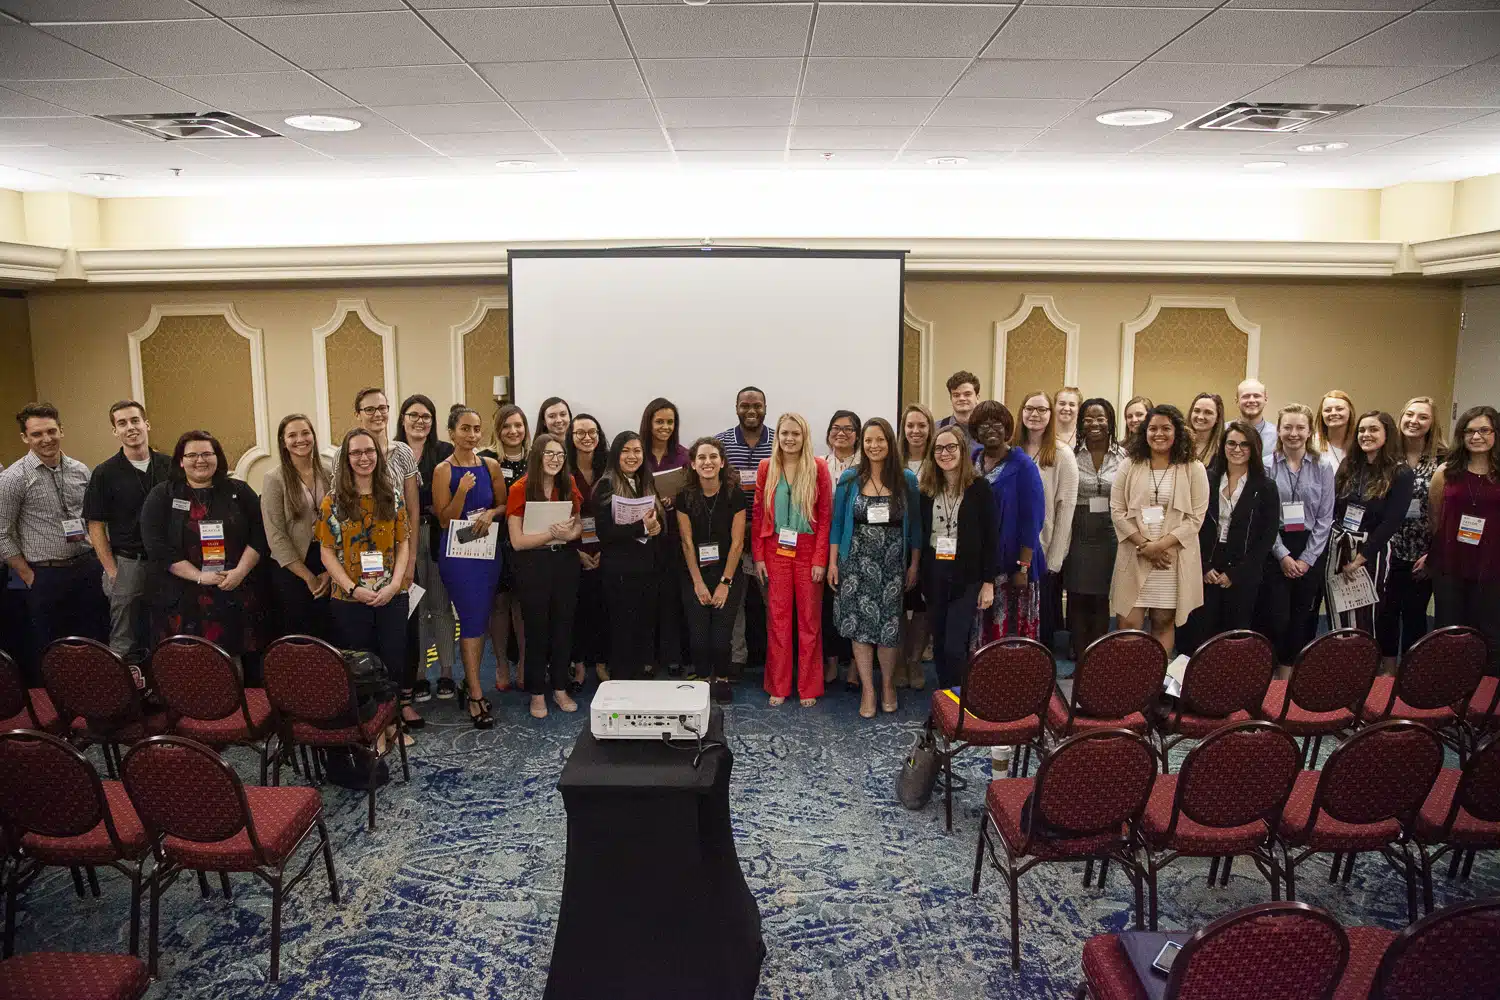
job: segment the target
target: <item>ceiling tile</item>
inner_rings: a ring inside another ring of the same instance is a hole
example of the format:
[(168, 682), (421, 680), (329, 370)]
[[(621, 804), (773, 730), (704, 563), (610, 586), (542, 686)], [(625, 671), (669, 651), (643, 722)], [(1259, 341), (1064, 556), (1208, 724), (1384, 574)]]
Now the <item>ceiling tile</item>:
[(664, 151), (668, 148), (665, 137), (660, 129), (615, 129), (611, 130), (557, 130), (543, 133), (546, 138), (565, 154), (578, 153)]
[[(1330, 158), (1353, 156), (1384, 146), (1393, 141), (1392, 136), (1339, 134), (1320, 134), (1311, 136), (1298, 134), (1274, 139), (1259, 148), (1259, 152), (1292, 154), (1298, 156), (1312, 156)], [(1295, 148), (1301, 144), (1336, 142), (1344, 142), (1347, 148), (1316, 153), (1298, 153)]]
[(964, 58), (815, 58), (809, 58), (803, 90), (804, 96), (837, 97), (939, 97), (947, 94), (971, 60)]
[(1344, 65), (1393, 66), (1410, 65), (1467, 65), (1500, 54), (1500, 11), (1476, 11), (1472, 12), (1416, 12), (1327, 56), (1326, 62)]
[(824, 99), (804, 98), (798, 107), (797, 122), (799, 126), (832, 126), (836, 127), (853, 126), (877, 128), (920, 125), (938, 104), (934, 98), (906, 99)]
[(1310, 125), (1302, 130), (1303, 134), (1409, 135), (1441, 128), (1479, 117), (1485, 113), (1483, 109), (1412, 108), (1393, 106), (1373, 106), (1353, 110), (1324, 122)]
[(770, 150), (689, 150), (677, 146), (677, 159), (684, 165), (726, 166), (749, 165), (767, 165), (784, 163), (785, 157), (782, 149)]
[(1472, 107), (1500, 106), (1500, 60), (1493, 60), (1463, 69), (1401, 94), (1394, 102), (1405, 106)]
[(574, 101), (513, 102), (514, 109), (539, 131), (558, 130), (651, 129), (660, 126), (651, 102), (647, 100), (580, 100)]
[(606, 151), (600, 152), (578, 151), (568, 153), (566, 158), (569, 163), (597, 167), (613, 167), (628, 168), (641, 165), (662, 166), (676, 163), (676, 159), (670, 151)]
[(629, 58), (631, 54), (612, 10), (607, 7), (584, 7), (514, 8), (473, 10), (443, 10), (426, 13), (426, 19), (470, 62), (509, 62), (535, 60), (609, 59)]
[(1452, 133), (1478, 131), (1491, 132), (1500, 132), (1500, 112), (1493, 112), (1458, 124), (1441, 130), (1445, 133)]
[(433, 150), (412, 136), (402, 133), (367, 132), (362, 129), (354, 132), (336, 133), (295, 133), (294, 137), (298, 143), (332, 156), (350, 155), (417, 156), (433, 154)]
[(0, 7), (6, 12), (28, 22), (110, 21), (206, 18), (210, 15), (198, 6), (185, 0), (4, 0)]
[(1174, 101), (1189, 97), (1199, 101), (1225, 102), (1236, 100), (1298, 67), (1292, 65), (1267, 64), (1178, 63), (1150, 61), (1141, 64), (1099, 94), (1097, 99), (1130, 102)]
[(51, 117), (67, 117), (75, 114), (69, 110), (5, 88), (0, 88), (0, 118)]
[(653, 95), (657, 97), (765, 97), (796, 96), (801, 65), (801, 58), (746, 58), (742, 59), (684, 59), (642, 60), (641, 66)]
[(290, 68), (285, 60), (218, 20), (185, 20), (177, 21), (97, 25), (66, 25), (48, 28), (49, 33), (133, 71), (148, 76), (270, 71)]
[(322, 78), (349, 96), (368, 106), (391, 106), (405, 104), (434, 104), (494, 101), (496, 94), (469, 66), (452, 66), (371, 68), (321, 71)]
[(813, 56), (882, 56), (973, 57), (1001, 24), (1012, 9), (1008, 6), (880, 3), (876, 4), (820, 4), (811, 50)]
[(832, 170), (875, 167), (893, 162), (897, 146), (886, 149), (863, 149), (829, 146), (817, 147), (793, 148), (787, 154), (787, 162), (804, 167), (820, 167)]
[(647, 94), (638, 69), (631, 59), (501, 63), (483, 63), (475, 67), (508, 101), (645, 98)]
[(32, 80), (106, 78), (120, 76), (120, 68), (80, 50), (36, 29), (19, 25), (0, 23), (0, 77), (16, 80)]
[(1398, 140), (1380, 148), (1381, 154), (1433, 153), (1484, 154), (1500, 154), (1500, 135), (1479, 133), (1467, 135), (1441, 135), (1429, 134)]
[[(656, 104), (665, 125), (670, 129), (693, 129), (753, 126), (787, 126), (791, 124), (794, 98), (675, 98), (657, 100)], [(724, 148), (757, 148), (753, 147), (719, 147)]]
[(305, 163), (326, 163), (330, 159), (325, 154), (304, 146), (289, 138), (279, 137), (240, 141), (228, 141), (216, 144), (210, 153), (215, 159), (231, 163), (249, 165), (271, 165)]
[(155, 143), (164, 141), (119, 125), (88, 117), (65, 118), (17, 118), (0, 120), (0, 145), (103, 143)]
[(454, 104), (387, 106), (372, 109), (388, 121), (409, 132), (456, 133), (525, 130), (529, 127), (507, 104), (499, 102)]
[[(33, 157), (61, 164), (95, 164), (104, 159), (114, 164), (133, 164), (169, 166), (208, 162), (204, 154), (219, 140), (211, 140), (192, 147), (180, 142), (123, 145), (95, 144), (31, 147)], [(222, 140), (230, 143), (238, 140)]]
[(900, 148), (914, 130), (910, 128), (870, 128), (814, 127), (799, 126), (793, 129), (792, 147), (799, 149), (885, 149), (894, 150)]
[(1307, 103), (1339, 103), (1372, 104), (1423, 84), (1451, 71), (1454, 67), (1394, 67), (1313, 65), (1297, 69), (1249, 95), (1250, 99)]
[(1146, 58), (1205, 14), (1203, 9), (1174, 9), (1079, 7), (1033, 7), (1023, 6), (1005, 25), (999, 35), (984, 51), (984, 58), (1119, 60)]
[(607, 5), (607, 0), (411, 0), (411, 7), (424, 11), (487, 7), (492, 8), (545, 7), (576, 6), (594, 6)]
[(553, 150), (535, 132), (507, 132), (421, 135), (422, 142), (445, 155), (458, 156), (516, 156), (549, 153)]
[(1272, 10), (1284, 9), (1305, 10), (1411, 11), (1425, 5), (1428, 0), (1231, 0), (1225, 6), (1230, 8)]
[(672, 6), (631, 6), (619, 11), (637, 56), (641, 58), (699, 57), (801, 56), (804, 51), (812, 4), (746, 4), (690, 8), (680, 4)]
[(284, 15), (399, 10), (408, 9), (402, 0), (193, 0), (200, 5), (220, 17), (271, 15)]
[(1384, 25), (1399, 15), (1393, 12), (1350, 12), (1219, 10), (1197, 24), (1158, 53), (1155, 58), (1165, 61), (1208, 63), (1304, 63), (1314, 60), (1355, 39)]
[(761, 128), (727, 127), (723, 128), (671, 128), (669, 132), (673, 145), (679, 152), (687, 150), (782, 150), (787, 146), (788, 128)]
[(154, 82), (136, 76), (116, 79), (41, 81), (18, 82), (12, 85), (15, 89), (81, 114), (100, 115), (146, 112), (173, 112), (206, 110), (193, 99), (174, 92)]
[(1050, 125), (1072, 112), (1081, 102), (1066, 100), (1040, 100), (1005, 98), (972, 98), (950, 97), (941, 104), (928, 123), (932, 125), (1039, 128)]
[(986, 97), (1069, 98), (1082, 99), (1090, 98), (1128, 71), (1134, 64), (1128, 61), (1072, 60), (1015, 60), (981, 59), (970, 68), (953, 91), (953, 96)]
[(1140, 148), (1151, 153), (1218, 154), (1254, 151), (1276, 137), (1265, 133), (1230, 131), (1211, 132), (1178, 130), (1170, 132), (1151, 141)]
[(156, 78), (160, 83), (177, 91), (197, 98), (208, 106), (235, 111), (248, 111), (305, 107), (352, 107), (359, 103), (345, 97), (331, 87), (302, 71), (265, 73), (180, 76), (164, 76)]
[(1080, 7), (1139, 7), (1162, 8), (1205, 8), (1211, 0), (1026, 0), (1026, 6), (1031, 7), (1059, 6)]
[(927, 126), (918, 130), (908, 144), (908, 148), (916, 150), (959, 150), (1004, 151), (1019, 149), (1039, 135), (1039, 129), (1021, 128), (986, 128)]
[(964, 169), (970, 171), (991, 167), (1010, 162), (1014, 154), (1010, 150), (998, 151), (979, 150), (961, 147), (948, 147), (925, 149), (918, 149), (912, 146), (897, 157), (896, 162), (903, 165), (917, 166), (930, 171), (936, 166), (926, 162), (937, 156), (962, 156), (968, 161), (959, 168), (941, 167), (945, 170)]
[(1106, 129), (1096, 132), (1052, 129), (1043, 133), (1026, 146), (1026, 150), (1062, 153), (1114, 153), (1125, 152), (1151, 141), (1155, 136), (1138, 134), (1138, 130), (1128, 129)]
[(229, 22), (298, 65), (312, 70), (411, 65), (434, 65), (461, 61), (448, 45), (412, 12), (378, 12), (370, 13), (237, 18)]

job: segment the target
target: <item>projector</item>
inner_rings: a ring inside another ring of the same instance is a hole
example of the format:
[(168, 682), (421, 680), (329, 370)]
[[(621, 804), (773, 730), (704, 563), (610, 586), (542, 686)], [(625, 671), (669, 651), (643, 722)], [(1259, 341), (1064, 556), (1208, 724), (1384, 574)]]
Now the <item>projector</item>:
[(705, 681), (630, 681), (610, 680), (600, 684), (590, 706), (591, 733), (598, 739), (637, 739), (662, 740), (663, 734), (672, 739), (694, 739), (707, 732), (710, 715), (710, 687)]

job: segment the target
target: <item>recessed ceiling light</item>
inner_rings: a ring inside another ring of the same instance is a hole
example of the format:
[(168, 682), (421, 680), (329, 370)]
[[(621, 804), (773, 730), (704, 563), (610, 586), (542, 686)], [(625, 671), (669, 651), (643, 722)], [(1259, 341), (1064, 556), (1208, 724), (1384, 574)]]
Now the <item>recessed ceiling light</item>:
[(113, 173), (101, 172), (88, 172), (81, 176), (86, 179), (102, 182), (116, 182), (125, 179), (123, 175)]
[(1349, 144), (1346, 142), (1334, 141), (1328, 142), (1316, 142), (1299, 145), (1295, 148), (1298, 152), (1309, 153), (1316, 153), (1334, 151), (1347, 148)]
[(710, 0), (683, 0), (684, 3), (690, 6), (703, 6), (708, 4)]
[(305, 114), (290, 116), (284, 119), (285, 124), (303, 130), (319, 132), (343, 132), (356, 130), (362, 127), (362, 122), (354, 119), (331, 115)]
[(1170, 120), (1174, 117), (1172, 112), (1163, 109), (1145, 108), (1132, 108), (1113, 111), (1098, 115), (1095, 120), (1101, 124), (1119, 127), (1134, 127), (1162, 123)]
[(942, 167), (955, 167), (964, 165), (969, 162), (967, 157), (961, 156), (937, 156), (926, 159), (925, 163), (928, 165)]
[(505, 160), (496, 162), (496, 166), (504, 169), (516, 171), (527, 171), (536, 169), (537, 165), (534, 160)]
[(1243, 169), (1257, 172), (1277, 170), (1283, 168), (1287, 165), (1285, 161), (1279, 161), (1269, 160), (1267, 161), (1255, 161), (1247, 162), (1242, 165)]

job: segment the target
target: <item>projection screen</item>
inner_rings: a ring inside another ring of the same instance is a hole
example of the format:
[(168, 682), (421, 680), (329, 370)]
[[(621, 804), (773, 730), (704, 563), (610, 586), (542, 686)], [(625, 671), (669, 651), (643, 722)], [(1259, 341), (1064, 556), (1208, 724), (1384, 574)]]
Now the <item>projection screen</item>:
[(766, 392), (768, 425), (782, 412), (799, 411), (809, 420), (817, 454), (825, 452), (824, 432), (834, 409), (849, 408), (863, 417), (898, 419), (904, 254), (900, 251), (858, 252), (747, 248), (655, 248), (590, 251), (515, 251), (509, 257), (512, 395), (533, 423), (543, 398), (565, 397), (574, 412), (596, 415), (609, 439), (624, 429), (638, 430), (645, 405), (662, 395), (678, 406), (682, 444), (735, 425), (735, 394), (751, 384)]

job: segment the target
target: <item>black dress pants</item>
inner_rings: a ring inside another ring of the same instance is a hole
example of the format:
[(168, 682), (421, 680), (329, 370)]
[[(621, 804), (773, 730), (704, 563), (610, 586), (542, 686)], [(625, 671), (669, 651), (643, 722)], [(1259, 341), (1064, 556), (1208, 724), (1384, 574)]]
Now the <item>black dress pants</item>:
[[(1211, 637), (1227, 631), (1251, 628), (1254, 623), (1260, 588), (1255, 581), (1226, 588), (1208, 583), (1204, 583), (1204, 603), (1190, 614), (1188, 621), (1177, 630), (1176, 644), (1180, 653), (1191, 655)], [(1280, 575), (1278, 566), (1274, 571)]]
[(524, 671), (527, 693), (541, 696), (549, 691), (566, 690), (571, 670), (572, 637), (581, 568), (576, 550), (564, 547), (517, 551), (513, 556), (516, 572), (516, 591), (519, 595), (526, 640)]
[(605, 603), (609, 611), (610, 675), (612, 679), (630, 680), (643, 678), (643, 666), (653, 661), (655, 652), (655, 629), (658, 613), (658, 575), (654, 570), (642, 573), (626, 573), (610, 572), (607, 562), (599, 571), (603, 576)]
[(939, 688), (951, 688), (961, 683), (968, 653), (968, 644), (977, 608), (980, 583), (962, 585), (955, 579), (951, 562), (937, 560), (924, 553), (921, 576), (932, 640)]
[(1427, 608), (1433, 594), (1433, 583), (1430, 576), (1416, 577), (1413, 573), (1414, 563), (1392, 558), (1383, 598), (1377, 610), (1376, 631), (1382, 655), (1394, 657), (1404, 654), (1408, 648), (1429, 631)]
[(1477, 628), (1488, 641), (1490, 659), (1488, 669), (1489, 674), (1500, 674), (1500, 582), (1479, 582), (1442, 574), (1434, 574), (1433, 580), (1437, 626), (1465, 625)]
[[(329, 638), (329, 597), (314, 598), (304, 582), (290, 570), (273, 564), (270, 573), (275, 612), (272, 628), (272, 638), (288, 635), (308, 635), (325, 640)], [(303, 562), (315, 576), (323, 572), (319, 545), (315, 539)], [(388, 667), (394, 677), (400, 676), (393, 664)]]
[[(734, 625), (746, 588), (746, 581), (742, 575), (733, 581), (723, 608), (700, 604), (689, 574), (685, 571), (682, 575), (681, 605), (689, 639), (693, 664), (701, 677), (728, 678), (730, 673), (731, 645)], [(711, 594), (717, 586), (720, 573), (714, 572), (711, 576), (705, 575), (704, 581)]]
[(79, 636), (105, 642), (109, 636), (109, 604), (102, 588), (102, 566), (91, 552), (63, 566), (33, 565), (34, 580), (26, 595), (26, 610), (31, 622), (36, 675), (28, 680), (40, 681), (40, 657), (49, 643), (61, 637)]
[[(1323, 593), (1325, 554), (1300, 578), (1290, 579), (1285, 576), (1275, 555), (1269, 556), (1260, 591), (1257, 618), (1260, 623), (1260, 630), (1272, 641), (1278, 664), (1292, 664), (1302, 649), (1317, 635), (1318, 605)], [(1308, 532), (1290, 532), (1281, 536), (1291, 555), (1297, 559), (1307, 545)]]

